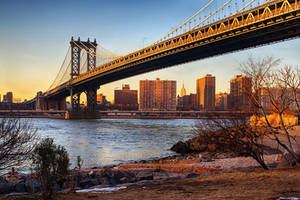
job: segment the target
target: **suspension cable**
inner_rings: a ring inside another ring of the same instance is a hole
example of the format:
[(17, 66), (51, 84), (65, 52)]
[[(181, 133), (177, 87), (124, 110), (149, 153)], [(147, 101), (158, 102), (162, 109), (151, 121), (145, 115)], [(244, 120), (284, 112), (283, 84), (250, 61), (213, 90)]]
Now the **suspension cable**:
[[(114, 54), (110, 53), (107, 52), (101, 49), (100, 49), (93, 44), (94, 43), (89, 42), (90, 45), (94, 47), (94, 48), (107, 55), (108, 56), (116, 56)], [(102, 46), (102, 48), (103, 48), (103, 47)]]
[(64, 58), (64, 60), (59, 70), (59, 71), (56, 76), (54, 80), (48, 89), (49, 90), (54, 84), (56, 80), (61, 72), (66, 61), (68, 55), (71, 47), (69, 45), (69, 47), (66, 54)]
[(118, 55), (108, 50), (102, 46), (98, 44), (97, 46), (99, 46), (103, 49), (100, 49), (93, 44), (94, 43), (89, 42), (93, 47), (106, 54), (109, 55), (109, 54), (113, 56), (118, 56)]
[(77, 44), (77, 43), (73, 41), (73, 42), (76, 46), (82, 50), (86, 51), (89, 55), (90, 55), (102, 58), (116, 58), (118, 57), (110, 56), (104, 56), (100, 54), (98, 54), (100, 56), (97, 56), (97, 53), (95, 51), (94, 54), (88, 51), (87, 49), (90, 49), (88, 48), (81, 42), (80, 43), (86, 48), (83, 48)]
[(227, 4), (231, 2), (233, 0), (229, 0), (218, 9), (212, 13), (207, 17), (203, 20), (191, 28), (191, 30), (192, 30), (204, 22), (216, 13), (220, 10), (224, 8)]
[(182, 24), (176, 28), (174, 29), (170, 32), (158, 40), (157, 40), (154, 42), (150, 44), (143, 48), (146, 48), (155, 44), (159, 42), (160, 42), (166, 38), (170, 35), (172, 34), (185, 25), (189, 22), (196, 16), (209, 6), (209, 5), (215, 1), (216, 0), (212, 0), (208, 3), (197, 12), (191, 17)]
[[(98, 52), (91, 52), (94, 53), (94, 55), (92, 54), (91, 53), (89, 50), (89, 48), (84, 44), (80, 41), (81, 45), (83, 45), (86, 52), (89, 54), (93, 56), (104, 58), (116, 58), (119, 56), (104, 56), (100, 54), (96, 53)], [(99, 56), (96, 55), (98, 54)]]
[(237, 14), (244, 10), (256, 0), (253, 0), (247, 4), (242, 8), (238, 10), (235, 14)]

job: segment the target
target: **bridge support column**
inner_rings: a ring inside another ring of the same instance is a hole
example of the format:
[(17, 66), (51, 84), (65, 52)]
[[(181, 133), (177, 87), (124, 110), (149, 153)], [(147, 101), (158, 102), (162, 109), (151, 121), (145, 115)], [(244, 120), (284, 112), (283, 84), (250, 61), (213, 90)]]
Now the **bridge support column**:
[(70, 89), (71, 105), (71, 111), (79, 111), (80, 109), (80, 93), (73, 93), (73, 88)]
[(65, 98), (61, 98), (63, 99), (52, 99), (46, 100), (47, 106), (47, 110), (66, 110), (66, 102)]
[(37, 110), (47, 110), (47, 102), (46, 102), (42, 93), (43, 92), (38, 92), (36, 97), (36, 101), (35, 108)]
[(90, 112), (95, 111), (97, 103), (97, 91), (98, 87), (94, 87), (90, 88), (85, 92), (87, 97), (87, 110)]

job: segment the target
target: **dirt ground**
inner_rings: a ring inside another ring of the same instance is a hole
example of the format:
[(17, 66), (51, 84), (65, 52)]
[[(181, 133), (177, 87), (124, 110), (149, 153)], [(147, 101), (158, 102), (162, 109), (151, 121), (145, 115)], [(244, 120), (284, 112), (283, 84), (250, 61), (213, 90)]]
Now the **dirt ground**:
[[(59, 195), (54, 198), (57, 200), (85, 200), (89, 199), (102, 200), (148, 200), (152, 199), (167, 200), (182, 199), (186, 200), (199, 199), (264, 199), (276, 199), (280, 197), (300, 197), (300, 167), (280, 169), (273, 169), (266, 171), (259, 169), (254, 169), (223, 173), (209, 176), (186, 179), (164, 181), (155, 183), (151, 182), (145, 183), (141, 185), (132, 185), (125, 189), (109, 193), (101, 193), (95, 194), (87, 193), (67, 194)], [(34, 200), (41, 198), (37, 196), (29, 196), (7, 197), (1, 196), (0, 200)]]

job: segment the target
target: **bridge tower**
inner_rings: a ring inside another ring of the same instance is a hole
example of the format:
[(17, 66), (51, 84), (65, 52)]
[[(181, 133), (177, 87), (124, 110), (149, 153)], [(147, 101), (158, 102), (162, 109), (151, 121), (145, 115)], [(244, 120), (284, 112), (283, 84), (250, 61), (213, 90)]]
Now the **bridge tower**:
[[(81, 59), (81, 51), (86, 51), (87, 61), (86, 69), (83, 70), (87, 72), (96, 68), (96, 50), (97, 44), (95, 38), (94, 42), (90, 42), (90, 41), (89, 37), (87, 41), (81, 41), (79, 36), (77, 41), (72, 38), (74, 37), (72, 37), (70, 42), (71, 50), (71, 69), (70, 78), (71, 80), (76, 77), (80, 75)], [(85, 93), (87, 97), (87, 107), (88, 111), (94, 111), (96, 106), (97, 100), (97, 90), (99, 87), (99, 85), (90, 85), (86, 87)], [(80, 109), (80, 96), (81, 92), (76, 91), (76, 89), (71, 87), (70, 89), (71, 103), (71, 110), (74, 111), (79, 111)]]

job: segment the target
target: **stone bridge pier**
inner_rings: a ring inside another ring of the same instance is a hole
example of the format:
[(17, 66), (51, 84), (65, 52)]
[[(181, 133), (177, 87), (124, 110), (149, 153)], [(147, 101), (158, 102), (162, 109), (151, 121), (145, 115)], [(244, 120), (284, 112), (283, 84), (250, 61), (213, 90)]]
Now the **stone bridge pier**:
[(66, 110), (66, 99), (65, 97), (59, 98), (52, 98), (54, 99), (49, 98), (45, 98), (42, 93), (43, 92), (39, 92), (37, 93), (36, 102), (36, 110)]
[[(84, 92), (86, 95), (86, 107), (84, 110), (89, 112), (93, 112), (96, 110), (97, 100), (97, 88), (98, 90), (99, 86), (91, 86), (93, 87), (88, 87), (84, 90), (83, 94)], [(70, 89), (71, 103), (71, 111), (81, 111), (84, 109), (81, 109), (80, 104), (80, 97), (82, 93), (82, 92), (77, 92), (72, 88)]]

